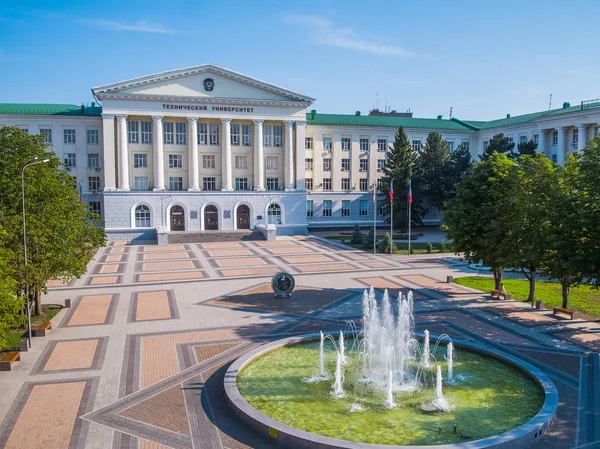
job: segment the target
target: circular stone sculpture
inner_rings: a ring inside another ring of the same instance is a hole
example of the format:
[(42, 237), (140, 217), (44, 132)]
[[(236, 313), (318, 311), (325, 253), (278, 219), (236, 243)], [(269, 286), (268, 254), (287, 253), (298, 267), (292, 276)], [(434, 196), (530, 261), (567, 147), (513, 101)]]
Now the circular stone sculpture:
[(286, 298), (290, 297), (292, 292), (295, 287), (295, 281), (294, 277), (290, 274), (286, 272), (279, 272), (273, 276), (271, 284), (276, 297), (282, 298)]
[[(357, 449), (381, 449), (404, 448), (423, 449), (424, 446), (397, 446), (365, 443), (338, 439), (309, 432), (290, 426), (262, 413), (250, 405), (244, 398), (238, 388), (238, 376), (246, 367), (264, 356), (270, 356), (272, 352), (282, 348), (293, 348), (298, 345), (310, 344), (320, 339), (320, 334), (309, 334), (285, 339), (269, 343), (253, 350), (236, 360), (227, 371), (224, 382), (226, 398), (236, 415), (247, 425), (267, 438), (276, 440), (279, 445), (295, 449), (334, 448)], [(453, 344), (460, 350), (495, 360), (496, 364), (500, 362), (517, 371), (537, 385), (543, 395), (543, 402), (538, 412), (524, 423), (497, 435), (469, 441), (435, 445), (426, 447), (439, 449), (480, 448), (517, 448), (530, 446), (545, 433), (553, 419), (558, 405), (558, 394), (555, 386), (545, 374), (532, 365), (507, 353), (502, 352), (488, 346), (454, 339)], [(436, 430), (435, 415), (424, 414), (432, 418), (431, 424)], [(281, 396), (281, 400), (286, 400), (286, 396)], [(420, 339), (424, 335), (416, 334)], [(351, 420), (350, 413), (347, 420)]]

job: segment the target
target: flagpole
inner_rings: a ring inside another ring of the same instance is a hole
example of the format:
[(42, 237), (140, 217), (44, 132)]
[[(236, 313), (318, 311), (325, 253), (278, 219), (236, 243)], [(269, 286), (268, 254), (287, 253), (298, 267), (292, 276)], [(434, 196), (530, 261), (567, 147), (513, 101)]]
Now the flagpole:
[[(393, 254), (393, 193), (390, 197), (390, 234), (391, 238), (390, 251), (390, 256), (394, 255)], [(391, 179), (390, 188), (392, 192), (393, 192), (393, 179)]]
[[(408, 255), (412, 254), (411, 253), (410, 247), (411, 239), (411, 216), (412, 196), (408, 201), (408, 251)], [(410, 182), (409, 180), (409, 187), (411, 190)], [(411, 197), (412, 195), (412, 190), (411, 192)]]
[(373, 253), (375, 256), (376, 252), (376, 204), (376, 183), (373, 188), (373, 201), (374, 221), (374, 234)]

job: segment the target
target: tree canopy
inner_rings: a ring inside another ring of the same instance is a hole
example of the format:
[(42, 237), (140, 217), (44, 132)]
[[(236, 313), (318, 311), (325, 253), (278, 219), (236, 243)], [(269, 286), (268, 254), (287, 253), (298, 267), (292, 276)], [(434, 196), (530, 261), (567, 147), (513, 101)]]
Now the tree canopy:
[(484, 150), (483, 154), (479, 156), (480, 160), (484, 160), (491, 156), (494, 153), (498, 153), (505, 154), (509, 157), (513, 157), (513, 151), (515, 146), (514, 142), (511, 142), (509, 137), (507, 137), (502, 133), (498, 133), (492, 137), (489, 141), (487, 148)]

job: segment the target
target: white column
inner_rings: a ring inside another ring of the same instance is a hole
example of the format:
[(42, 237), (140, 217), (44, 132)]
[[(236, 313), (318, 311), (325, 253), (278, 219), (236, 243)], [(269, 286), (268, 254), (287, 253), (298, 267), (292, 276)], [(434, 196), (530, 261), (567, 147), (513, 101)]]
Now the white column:
[(103, 160), (104, 182), (104, 191), (116, 191), (116, 166), (115, 143), (115, 131), (114, 114), (102, 114), (103, 130)]
[(564, 163), (565, 155), (565, 141), (566, 127), (561, 127), (557, 129), (558, 133), (557, 150), (557, 163), (562, 165)]
[(231, 130), (231, 119), (221, 119), (222, 125), (222, 144), (221, 148), (222, 152), (222, 191), (233, 191), (232, 182), (232, 165), (231, 142), (230, 132)]
[(197, 134), (197, 117), (188, 117), (188, 155), (189, 159), (188, 176), (188, 185), (189, 183), (188, 191), (199, 191), (199, 168)]
[(295, 121), (296, 130), (295, 128), (296, 138), (296, 188), (297, 191), (306, 191), (305, 180), (305, 141), (306, 121)]
[(116, 116), (118, 123), (119, 161), (119, 181), (117, 190), (122, 191), (130, 191), (129, 182), (128, 138), (127, 131), (127, 115), (121, 114)]
[(583, 124), (581, 124), (577, 126), (578, 132), (578, 144), (577, 148), (578, 150), (582, 150), (586, 147), (587, 143), (587, 125)]
[(546, 131), (541, 129), (539, 130), (538, 131), (538, 145), (536, 151), (546, 154)]
[(153, 153), (154, 169), (154, 184), (153, 191), (165, 191), (164, 178), (164, 162), (163, 139), (163, 129), (162, 116), (152, 116), (153, 122)]
[(263, 120), (254, 120), (254, 158), (255, 162), (254, 167), (254, 191), (265, 191), (264, 180), (264, 159), (263, 136)]
[(293, 159), (293, 121), (284, 121), (285, 127), (285, 191), (293, 191), (295, 182), (294, 182)]

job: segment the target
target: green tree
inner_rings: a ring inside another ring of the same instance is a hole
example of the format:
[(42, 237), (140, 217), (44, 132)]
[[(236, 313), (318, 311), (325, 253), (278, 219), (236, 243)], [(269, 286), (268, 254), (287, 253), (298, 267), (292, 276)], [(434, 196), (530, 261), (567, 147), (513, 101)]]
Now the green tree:
[(495, 152), (505, 154), (510, 158), (512, 158), (515, 156), (513, 152), (515, 145), (511, 140), (502, 133), (500, 133), (495, 135), (491, 138), (487, 147), (484, 151), (483, 154), (479, 156), (480, 160), (485, 160), (489, 157)]
[(23, 324), (25, 315), (21, 313), (24, 307), (24, 300), (16, 294), (17, 290), (17, 284), (14, 278), (14, 271), (11, 266), (11, 261), (15, 257), (10, 250), (5, 248), (4, 245), (8, 235), (4, 229), (0, 226), (0, 350), (5, 346), (4, 334), (8, 329), (20, 327)]
[(446, 187), (445, 187), (447, 199), (450, 199), (454, 197), (456, 193), (456, 186), (467, 172), (467, 171), (473, 162), (470, 152), (464, 144), (460, 144), (450, 155), (450, 161), (446, 168), (445, 181), (446, 179)]
[(528, 140), (530, 141), (520, 143), (517, 145), (518, 153), (519, 156), (525, 155), (529, 155), (534, 156), (536, 152), (536, 150), (538, 146), (534, 141), (535, 140)]
[(374, 235), (374, 231), (371, 229), (365, 236), (364, 234), (363, 243), (363, 247), (368, 250), (368, 249), (372, 249), (374, 245), (374, 239), (375, 239)]
[(386, 232), (383, 237), (384, 238), (380, 239), (377, 245), (377, 251), (388, 254), (391, 252), (396, 252), (397, 248), (390, 234)]
[(362, 244), (363, 242), (364, 236), (360, 229), (359, 225), (355, 222), (354, 228), (351, 240), (352, 245), (353, 244)]
[(493, 153), (485, 161), (474, 164), (458, 185), (455, 198), (447, 202), (444, 211), (444, 226), (448, 233), (448, 238), (453, 241), (453, 250), (458, 253), (462, 253), (464, 258), (471, 263), (482, 262), (493, 269), (496, 289), (500, 288), (505, 267), (514, 265), (514, 255), (512, 248), (512, 229), (513, 215), (512, 184), (508, 182), (513, 163), (505, 154)]
[(413, 179), (413, 190), (418, 193), (419, 199), (423, 201), (428, 207), (433, 207), (441, 210), (444, 203), (448, 197), (448, 182), (446, 178), (451, 158), (448, 144), (438, 132), (430, 132), (418, 156)]
[[(14, 127), (0, 128), (0, 165), (3, 169), (0, 175), (0, 206), (4, 211), (2, 226), (7, 230), (6, 248), (11, 249), (14, 257), (11, 263), (15, 270), (15, 277), (22, 288), (26, 282), (35, 301), (35, 314), (40, 314), (40, 296), (48, 280), (59, 277), (78, 277), (86, 272), (87, 266), (97, 248), (105, 243), (104, 231), (97, 226), (99, 217), (93, 215), (85, 204), (79, 201), (80, 197), (73, 177), (60, 168), (61, 163), (54, 153), (48, 153), (42, 136), (29, 134)], [(47, 158), (50, 162), (32, 166), (25, 171), (25, 204), (27, 227), (28, 270), (26, 279), (23, 264), (23, 236), (21, 202), (21, 170), (34, 156), (40, 160)]]
[[(390, 211), (390, 200), (389, 193), (393, 181), (394, 194), (393, 197), (393, 222), (403, 231), (407, 230), (408, 210), (408, 205), (407, 194), (409, 182), (411, 181), (413, 170), (417, 160), (417, 154), (410, 142), (402, 127), (400, 127), (396, 133), (393, 145), (389, 147), (387, 155), (386, 164), (381, 182), (381, 191), (384, 198), (384, 202), (386, 210)], [(418, 224), (422, 223), (422, 219), (424, 211), (422, 205), (422, 199), (417, 195), (413, 194), (411, 221)]]

